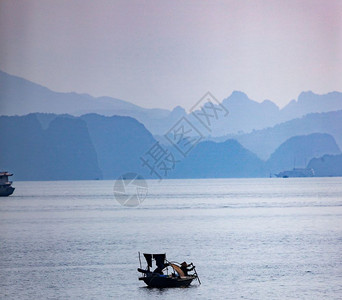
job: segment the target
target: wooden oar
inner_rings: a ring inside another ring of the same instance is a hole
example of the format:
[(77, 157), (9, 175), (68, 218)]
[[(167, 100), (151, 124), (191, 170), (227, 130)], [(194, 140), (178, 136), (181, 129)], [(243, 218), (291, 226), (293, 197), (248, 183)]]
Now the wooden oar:
[(194, 268), (194, 272), (199, 283), (200, 285), (201, 283), (201, 282), (198, 275), (195, 267)]

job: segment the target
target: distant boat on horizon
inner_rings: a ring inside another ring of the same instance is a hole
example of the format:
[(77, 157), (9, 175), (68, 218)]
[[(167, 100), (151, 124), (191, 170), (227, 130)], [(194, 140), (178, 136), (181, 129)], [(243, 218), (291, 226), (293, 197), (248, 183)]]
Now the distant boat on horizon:
[(284, 178), (301, 177), (314, 177), (315, 175), (314, 171), (311, 167), (310, 169), (306, 168), (293, 168), (293, 170), (284, 171), (274, 175), (279, 178)]
[(6, 171), (2, 172), (0, 172), (0, 196), (8, 196), (12, 194), (16, 188), (12, 187), (12, 181), (9, 181), (8, 178), (9, 176), (13, 176), (13, 174), (9, 173)]

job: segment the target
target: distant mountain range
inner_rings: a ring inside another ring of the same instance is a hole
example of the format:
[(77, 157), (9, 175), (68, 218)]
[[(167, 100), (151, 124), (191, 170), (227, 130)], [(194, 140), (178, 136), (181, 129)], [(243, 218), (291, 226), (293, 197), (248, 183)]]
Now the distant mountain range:
[(233, 94), (221, 103), (230, 111), (229, 117), (218, 120), (221, 122), (215, 122), (214, 136), (224, 135), (223, 132), (237, 134), (254, 132), (252, 130), (259, 130), (275, 126), (275, 125), (301, 117), (311, 113), (318, 113), (342, 110), (342, 93), (334, 92), (323, 95), (318, 95), (310, 92), (304, 92), (299, 95), (298, 100), (293, 100), (286, 106), (282, 109), (279, 109), (274, 103), (269, 100), (259, 103), (249, 99), (246, 94), (239, 92), (233, 92)]
[[(89, 95), (73, 93), (58, 93), (26, 80), (0, 71), (0, 126), (2, 133), (0, 140), (1, 153), (0, 160), (0, 168), (14, 172), (17, 180), (104, 179), (114, 179), (127, 172), (136, 172), (147, 178), (155, 178), (156, 168), (160, 167), (164, 178), (255, 177), (262, 177), (295, 167), (313, 166), (319, 170), (316, 174), (331, 176), (339, 173), (333, 163), (339, 165), (342, 146), (342, 93), (334, 92), (323, 95), (317, 95), (311, 92), (305, 92), (282, 109), (269, 100), (259, 103), (249, 99), (247, 95), (241, 92), (234, 92), (220, 103), (204, 103), (192, 113), (187, 114), (182, 107), (175, 107), (172, 111), (160, 109), (146, 109), (125, 101), (107, 97), (96, 98)], [(196, 129), (190, 136), (184, 137), (185, 127), (180, 127), (181, 131), (175, 132), (173, 138), (181, 136), (186, 143), (203, 135), (197, 145), (183, 157), (178, 153), (176, 157), (177, 162), (168, 173), (157, 155), (168, 155), (178, 151), (163, 137), (180, 119)], [(223, 106), (230, 111), (227, 117), (216, 117), (211, 120), (211, 131), (204, 131), (204, 125), (193, 114), (204, 113), (205, 108), (212, 107), (211, 118), (215, 115), (214, 110)], [(148, 162), (141, 158), (145, 155), (150, 155), (157, 165), (148, 167)], [(156, 139), (163, 141), (157, 145)]]
[[(114, 179), (128, 172), (134, 172), (140, 174), (145, 178), (156, 178), (154, 171), (166, 170), (160, 159), (164, 151), (166, 157), (167, 153), (177, 153), (176, 148), (170, 146), (161, 150), (152, 135), (144, 126), (133, 118), (119, 116), (107, 117), (94, 114), (89, 114), (78, 117), (67, 115), (41, 114), (30, 114), (25, 116), (0, 116), (0, 125), (3, 133), (0, 142), (1, 151), (0, 162), (1, 169), (9, 170), (15, 174), (15, 180), (58, 180), (101, 179)], [(179, 155), (175, 155), (176, 167), (165, 173), (164, 178), (190, 178), (265, 177), (278, 171), (292, 168), (294, 160), (299, 164), (303, 165), (304, 160), (311, 160), (310, 164), (319, 164), (310, 159), (320, 157), (327, 154), (341, 154), (340, 149), (331, 135), (317, 133), (312, 135), (292, 137), (279, 146), (267, 161), (262, 160), (235, 140), (229, 139), (223, 142), (202, 141), (183, 158)], [(142, 163), (142, 157), (146, 157), (149, 152), (151, 169)], [(327, 170), (324, 174), (334, 174), (337, 172)]]
[(234, 135), (223, 137), (221, 139), (233, 138), (240, 142), (243, 146), (256, 154), (261, 158), (265, 160), (283, 143), (288, 139), (294, 136), (305, 135), (316, 133), (326, 133), (331, 135), (335, 140), (340, 148), (342, 149), (342, 110), (338, 111), (323, 113), (319, 113), (309, 114), (303, 117), (282, 123), (269, 128), (254, 131), (248, 134)]
[(313, 133), (313, 134), (301, 136), (295, 136), (288, 139), (278, 147), (266, 162), (267, 169), (273, 174), (286, 170), (290, 170), (295, 167), (305, 168), (311, 159), (320, 157), (327, 154), (335, 155), (336, 154), (342, 154), (334, 139), (331, 135), (318, 133)]
[(0, 116), (0, 127), (3, 133), (0, 142), (1, 151), (0, 166), (2, 170), (9, 170), (14, 173), (16, 180), (60, 180), (101, 179), (113, 179), (127, 172), (135, 172), (141, 174), (148, 178), (148, 173), (141, 165), (139, 158), (155, 141), (152, 136), (141, 123), (132, 118), (119, 116), (107, 117), (96, 115), (85, 115), (81, 117), (74, 117), (67, 115), (37, 114), (31, 114), (24, 116)]
[[(200, 126), (196, 120), (181, 107), (176, 107), (171, 111), (163, 109), (146, 109), (125, 101), (109, 97), (94, 97), (84, 94), (54, 92), (47, 88), (24, 79), (0, 71), (0, 114), (5, 115), (24, 115), (38, 112), (43, 113), (66, 114), (77, 116), (90, 113), (95, 113), (106, 116), (120, 115), (133, 117), (143, 124), (154, 135), (163, 135), (182, 117), (187, 116), (195, 126)], [(216, 137), (232, 134), (250, 133), (254, 130), (259, 130), (312, 113), (319, 113), (331, 111), (342, 110), (342, 93), (334, 92), (323, 95), (317, 95), (311, 92), (304, 92), (299, 95), (298, 100), (293, 100), (282, 109), (268, 99), (261, 103), (249, 99), (247, 95), (241, 92), (233, 92), (230, 96), (222, 101), (222, 105), (229, 110), (229, 117), (219, 118), (213, 122), (211, 132), (204, 132), (204, 134)]]
[(130, 116), (139, 119), (150, 119), (167, 118), (171, 112), (163, 109), (146, 109), (133, 104), (129, 102), (109, 97), (93, 97), (87, 94), (69, 93), (65, 93), (55, 92), (45, 87), (19, 77), (10, 75), (4, 72), (0, 71), (0, 111), (1, 115), (25, 115), (31, 113), (38, 113), (68, 114), (76, 116), (91, 113), (95, 113), (107, 116), (119, 115), (124, 116)]
[(175, 172), (170, 175), (175, 178), (215, 178), (220, 177), (224, 178), (255, 177), (265, 177), (272, 176), (277, 173), (284, 170), (290, 170), (295, 167), (300, 167), (305, 168), (311, 159), (320, 157), (327, 154), (342, 154), (332, 135), (315, 133), (308, 135), (291, 137), (278, 147), (267, 161), (262, 160), (253, 153), (242, 146), (240, 143), (233, 139), (222, 142), (205, 141), (198, 144), (196, 148), (178, 165)]
[(43, 129), (36, 115), (33, 114), (24, 116), (0, 117), (0, 126), (2, 133), (0, 141), (1, 152), (0, 161), (1, 170), (8, 170), (14, 173), (16, 180), (54, 180), (63, 179), (67, 180), (78, 179), (94, 179), (103, 178), (98, 165), (96, 152), (90, 138), (86, 123), (79, 119), (65, 117), (61, 116), (52, 120), (47, 129)]
[[(15, 180), (47, 180), (114, 179), (125, 173), (134, 172), (141, 174), (144, 178), (155, 178), (149, 168), (143, 166), (141, 159), (156, 143), (151, 133), (140, 123), (133, 118), (118, 116), (108, 117), (92, 114), (75, 117), (68, 115), (40, 114), (31, 114), (24, 116), (0, 116), (0, 125), (5, 134), (0, 140), (1, 153), (0, 160), (1, 169), (9, 170), (15, 174)], [(197, 178), (220, 177), (262, 177), (266, 175), (264, 162), (233, 139), (222, 143), (206, 141), (199, 143), (187, 157), (179, 162), (174, 170), (168, 174), (167, 178)], [(168, 152), (176, 150), (169, 147)]]

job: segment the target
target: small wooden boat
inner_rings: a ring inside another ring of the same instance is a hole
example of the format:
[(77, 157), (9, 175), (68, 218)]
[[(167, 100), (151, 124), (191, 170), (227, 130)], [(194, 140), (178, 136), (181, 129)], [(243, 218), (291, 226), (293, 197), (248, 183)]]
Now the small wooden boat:
[[(138, 279), (144, 281), (147, 286), (154, 288), (184, 287), (189, 286), (194, 279), (197, 279), (200, 284), (200, 282), (195, 267), (192, 263), (188, 265), (184, 262), (180, 264), (176, 262), (171, 262), (166, 260), (166, 254), (151, 254), (143, 253), (147, 263), (146, 269), (138, 268), (138, 271), (144, 275)], [(152, 260), (155, 260), (156, 268), (153, 272), (151, 271), (152, 265)], [(193, 274), (188, 274), (188, 271), (193, 271)], [(139, 261), (140, 259), (140, 252), (139, 254)], [(140, 265), (141, 267), (141, 260)]]

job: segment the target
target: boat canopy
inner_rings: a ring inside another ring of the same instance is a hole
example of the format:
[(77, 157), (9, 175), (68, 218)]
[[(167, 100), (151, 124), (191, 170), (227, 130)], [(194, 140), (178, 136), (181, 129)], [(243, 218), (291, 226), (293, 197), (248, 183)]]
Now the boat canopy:
[(152, 258), (155, 259), (156, 263), (156, 265), (162, 269), (165, 267), (166, 254), (149, 254), (145, 253), (143, 254), (149, 267), (152, 267)]
[(185, 275), (183, 271), (180, 267), (175, 264), (171, 263), (170, 266), (177, 272), (180, 277), (184, 277)]

